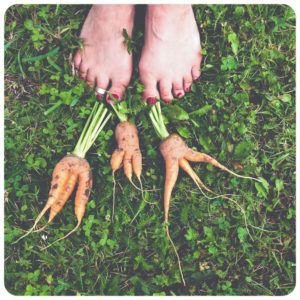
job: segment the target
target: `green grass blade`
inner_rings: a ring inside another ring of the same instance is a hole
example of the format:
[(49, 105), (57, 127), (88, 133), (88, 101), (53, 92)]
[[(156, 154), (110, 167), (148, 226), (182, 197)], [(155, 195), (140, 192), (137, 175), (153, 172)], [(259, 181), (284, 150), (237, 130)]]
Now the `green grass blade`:
[(17, 59), (19, 67), (23, 77), (24, 79), (26, 77), (22, 67), (20, 55), (20, 51), (19, 49)]
[(56, 38), (58, 37), (56, 35), (46, 28), (39, 25), (35, 25), (35, 28), (39, 29), (43, 31)]
[(61, 48), (58, 46), (49, 52), (45, 54), (33, 57), (27, 58), (22, 59), (23, 62), (29, 62), (41, 60), (47, 58), (47, 57), (55, 55), (59, 50)]
[(58, 102), (51, 107), (46, 111), (44, 113), (45, 117), (46, 116), (52, 112), (57, 108), (63, 103), (60, 99)]
[(57, 71), (62, 72), (62, 69), (52, 60), (50, 56), (49, 57), (48, 55), (47, 60), (49, 63), (49, 64), (53, 66)]
[(15, 40), (10, 40), (12, 41), (7, 42), (4, 47), (4, 51), (6, 51), (8, 48)]

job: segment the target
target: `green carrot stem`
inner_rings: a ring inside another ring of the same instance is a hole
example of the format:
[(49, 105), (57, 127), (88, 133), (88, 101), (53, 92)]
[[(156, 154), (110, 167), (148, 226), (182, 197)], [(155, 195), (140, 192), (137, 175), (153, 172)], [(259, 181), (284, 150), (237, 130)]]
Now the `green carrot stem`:
[(124, 122), (128, 120), (127, 115), (121, 112), (121, 109), (120, 100), (116, 99), (110, 92), (107, 92), (107, 93), (113, 101), (115, 103), (110, 103), (110, 104), (117, 116), (120, 121), (120, 122)]
[(152, 106), (150, 112), (149, 111), (149, 116), (150, 118), (156, 133), (160, 139), (164, 139), (168, 137), (169, 135), (169, 134), (165, 125), (164, 122), (162, 115), (160, 104), (160, 102), (157, 102), (156, 104)]
[(93, 116), (98, 106), (98, 103), (96, 102), (92, 110), (88, 119), (85, 124), (84, 128), (81, 134), (76, 146), (74, 150), (75, 151), (80, 148), (82, 143), (83, 143), (83, 140), (86, 134), (86, 132), (89, 126), (91, 119)]
[(93, 144), (101, 131), (111, 116), (110, 112), (107, 116), (107, 108), (103, 109), (104, 105), (102, 103), (99, 107), (99, 103), (96, 102), (88, 119), (83, 130), (74, 150), (73, 153), (74, 154), (80, 157), (84, 158), (87, 152)]
[(120, 122), (124, 122), (128, 120), (127, 115), (123, 113), (120, 112), (120, 107), (119, 103), (114, 103), (116, 104), (111, 103), (110, 104), (117, 116), (120, 121)]

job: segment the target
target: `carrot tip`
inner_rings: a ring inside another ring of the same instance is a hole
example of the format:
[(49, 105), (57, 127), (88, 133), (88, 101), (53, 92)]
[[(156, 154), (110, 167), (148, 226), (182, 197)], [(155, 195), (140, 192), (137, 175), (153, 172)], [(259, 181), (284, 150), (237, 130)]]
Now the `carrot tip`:
[(113, 188), (113, 198), (112, 213), (112, 217), (111, 219), (113, 223), (114, 221), (114, 217), (115, 201), (115, 197), (116, 185), (115, 174), (114, 176), (115, 171), (113, 169), (112, 173), (113, 179), (113, 185), (114, 183)]
[(166, 226), (166, 233), (169, 240), (172, 246), (178, 261), (178, 265), (182, 281), (184, 286), (186, 286), (186, 285), (183, 273), (182, 271), (180, 258), (175, 246), (172, 239), (171, 238), (169, 232), (169, 228), (170, 227)]
[(14, 244), (15, 244), (28, 235), (36, 228), (36, 226), (40, 220), (46, 212), (50, 207), (50, 205), (46, 204), (43, 209), (38, 216), (35, 221), (33, 226), (22, 236), (15, 241), (11, 243)]
[(37, 232), (43, 231), (45, 229), (49, 223), (49, 220), (48, 223), (42, 227), (33, 231), (34, 232), (36, 233)]
[(40, 248), (41, 252), (42, 251), (50, 247), (55, 243), (60, 241), (68, 237), (69, 236), (78, 229), (81, 223), (81, 220), (79, 220), (76, 226), (68, 233), (64, 236), (54, 241), (54, 242), (47, 246)]

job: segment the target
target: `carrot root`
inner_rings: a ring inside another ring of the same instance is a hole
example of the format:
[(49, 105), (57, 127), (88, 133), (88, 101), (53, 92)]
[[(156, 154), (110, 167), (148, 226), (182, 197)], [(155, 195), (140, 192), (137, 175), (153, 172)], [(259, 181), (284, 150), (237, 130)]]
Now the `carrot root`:
[(40, 220), (44, 215), (46, 212), (51, 206), (48, 204), (47, 203), (41, 212), (36, 219), (33, 226), (22, 236), (12, 243), (13, 244), (17, 243), (18, 242), (22, 239), (28, 235), (33, 231)]
[(115, 203), (115, 199), (116, 183), (115, 177), (115, 173), (114, 169), (112, 173), (113, 179), (113, 197), (112, 212), (112, 218), (111, 216), (112, 222), (114, 222), (114, 217)]
[(207, 191), (211, 193), (215, 194), (214, 192), (204, 185), (204, 184), (198, 176), (194, 171), (186, 159), (182, 158), (179, 161), (179, 165), (192, 179), (196, 184), (198, 183)]
[(46, 224), (42, 227), (33, 231), (35, 233), (43, 231), (49, 224), (49, 222), (46, 223), (48, 224)]
[(178, 264), (179, 269), (182, 281), (184, 286), (186, 286), (185, 280), (183, 274), (181, 265), (181, 261), (178, 253), (172, 239), (171, 238), (169, 233), (169, 229), (167, 225), (166, 228), (166, 233), (169, 240), (174, 250), (175, 254), (177, 258)]
[(42, 251), (50, 247), (54, 244), (68, 237), (69, 236), (78, 229), (81, 223), (81, 221), (82, 220), (78, 221), (77, 225), (68, 233), (64, 236), (56, 240), (52, 243), (51, 244), (40, 249)]
[[(207, 199), (212, 200), (216, 198), (221, 197), (231, 201), (237, 205), (243, 214), (245, 225), (247, 231), (252, 241), (253, 241), (253, 239), (248, 228), (248, 224), (245, 211), (235, 200), (231, 198), (224, 194), (220, 195), (217, 194), (206, 187), (202, 182), (198, 176), (190, 166), (187, 161), (183, 158), (179, 160), (179, 164), (182, 169), (187, 172), (187, 173), (192, 179), (194, 181), (198, 188), (201, 192)], [(208, 191), (216, 195), (215, 197), (209, 197), (204, 193), (199, 184)]]
[(251, 234), (250, 233), (248, 226), (247, 218), (246, 215), (245, 211), (242, 206), (238, 204), (238, 202), (231, 198), (224, 195), (221, 195), (221, 197), (233, 202), (234, 203), (238, 206), (243, 214), (245, 226), (249, 236), (253, 242), (254, 240)]
[(208, 163), (225, 171), (237, 177), (254, 180), (258, 182), (262, 182), (262, 181), (256, 178), (248, 176), (244, 176), (236, 173), (227, 168), (223, 165), (218, 162), (217, 160), (206, 154), (199, 152), (193, 150), (189, 148), (186, 153), (185, 152), (184, 158), (190, 161), (197, 162), (204, 162)]

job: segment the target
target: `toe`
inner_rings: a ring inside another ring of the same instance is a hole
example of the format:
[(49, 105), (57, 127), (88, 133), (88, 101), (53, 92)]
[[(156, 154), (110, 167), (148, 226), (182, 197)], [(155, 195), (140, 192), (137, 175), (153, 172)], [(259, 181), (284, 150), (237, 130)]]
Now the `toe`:
[(145, 87), (143, 94), (143, 99), (149, 103), (147, 104), (155, 104), (156, 101), (155, 98), (159, 98), (159, 93), (157, 87), (157, 81), (153, 78), (147, 78), (147, 79), (143, 81), (143, 83)]
[(101, 91), (104, 93), (101, 93), (101, 94), (97, 92), (97, 88), (101, 89), (106, 91), (108, 87), (109, 83), (109, 81), (108, 77), (96, 77), (96, 93), (95, 93), (98, 98), (103, 98), (105, 93), (103, 92), (105, 91)]
[(88, 70), (88, 69), (84, 63), (81, 63), (80, 68), (80, 73), (81, 79), (85, 81), (87, 76)]
[(74, 57), (74, 65), (77, 70), (78, 68), (79, 70), (80, 66), (82, 59), (82, 51), (79, 49), (76, 53)]
[(95, 85), (96, 78), (95, 74), (91, 73), (93, 72), (89, 70), (89, 71), (86, 78), (87, 84), (89, 87), (94, 87)]
[(171, 100), (173, 100), (173, 96), (171, 91), (172, 89), (172, 82), (167, 80), (162, 80), (159, 82), (160, 98), (166, 103), (167, 103)]
[(179, 98), (183, 97), (184, 96), (183, 81), (181, 80), (177, 80), (173, 82), (173, 92), (174, 96), (175, 96)]
[(183, 80), (184, 82), (184, 90), (185, 92), (189, 92), (190, 90), (190, 88), (192, 84), (192, 78), (191, 74), (184, 76)]
[[(121, 84), (122, 83), (112, 81), (112, 84), (110, 89), (109, 90), (109, 91), (113, 97), (117, 100), (122, 100), (124, 91), (125, 91), (125, 85)], [(109, 94), (107, 94), (106, 99), (108, 103), (114, 103), (114, 101)]]
[(201, 51), (200, 51), (197, 56), (196, 60), (195, 60), (191, 70), (192, 79), (195, 81), (196, 80), (200, 77), (201, 73), (201, 63), (203, 55), (201, 53)]
[(198, 79), (200, 77), (201, 73), (200, 69), (200, 65), (194, 65), (192, 68), (191, 72), (192, 78), (194, 81)]

